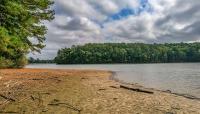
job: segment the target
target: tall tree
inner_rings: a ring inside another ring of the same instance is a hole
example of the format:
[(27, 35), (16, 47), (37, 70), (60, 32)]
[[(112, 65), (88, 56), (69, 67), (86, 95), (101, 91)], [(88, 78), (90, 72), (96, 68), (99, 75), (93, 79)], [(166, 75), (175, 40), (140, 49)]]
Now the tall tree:
[(54, 3), (50, 0), (0, 0), (0, 68), (9, 67), (23, 67), (26, 63), (26, 54), (31, 51), (35, 51), (40, 52), (41, 49), (45, 46), (43, 42), (45, 41), (45, 35), (47, 30), (44, 24), (45, 19), (46, 20), (51, 21), (54, 17), (54, 12), (51, 8), (51, 5)]

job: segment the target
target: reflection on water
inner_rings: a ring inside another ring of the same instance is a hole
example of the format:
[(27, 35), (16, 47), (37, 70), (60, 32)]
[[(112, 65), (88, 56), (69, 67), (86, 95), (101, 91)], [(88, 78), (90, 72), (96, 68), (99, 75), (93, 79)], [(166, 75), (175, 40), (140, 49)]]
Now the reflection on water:
[(171, 90), (172, 92), (188, 94), (193, 95), (200, 98), (200, 63), (179, 63), (175, 64), (112, 64), (106, 65), (108, 64), (96, 65), (65, 65), (45, 64), (36, 64), (28, 65), (27, 68), (42, 68), (63, 69), (89, 69), (108, 70), (115, 71), (117, 75), (116, 77), (121, 80), (132, 83), (138, 83), (146, 87), (150, 88), (154, 88), (164, 90)]

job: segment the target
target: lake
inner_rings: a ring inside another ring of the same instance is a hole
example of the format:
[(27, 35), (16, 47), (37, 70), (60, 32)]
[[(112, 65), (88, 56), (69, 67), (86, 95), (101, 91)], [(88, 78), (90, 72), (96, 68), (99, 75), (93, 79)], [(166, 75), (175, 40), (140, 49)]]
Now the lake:
[(197, 97), (200, 98), (200, 63), (170, 63), (166, 64), (105, 64), (85, 65), (66, 65), (46, 64), (32, 64), (27, 66), (26, 68), (40, 68), (61, 69), (91, 69), (104, 70), (108, 70), (116, 72), (116, 78), (123, 81), (131, 83), (137, 83), (144, 86), (148, 88), (153, 88), (161, 90), (171, 90), (172, 92), (192, 95)]

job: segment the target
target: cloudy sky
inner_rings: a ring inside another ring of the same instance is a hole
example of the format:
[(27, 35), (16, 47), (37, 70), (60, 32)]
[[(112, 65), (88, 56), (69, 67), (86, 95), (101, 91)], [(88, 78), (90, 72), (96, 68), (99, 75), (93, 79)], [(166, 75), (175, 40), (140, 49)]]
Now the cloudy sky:
[(43, 49), (41, 54), (30, 55), (36, 58), (46, 59), (50, 59), (55, 57), (58, 49), (66, 47), (73, 45), (89, 43), (117, 42), (125, 42), (129, 43), (131, 42), (154, 43), (162, 43), (169, 42), (167, 43), (184, 42), (195, 42), (200, 41), (200, 0), (54, 0), (55, 4), (53, 7), (56, 13), (55, 18), (52, 22), (46, 23), (48, 30), (46, 37), (46, 47)]

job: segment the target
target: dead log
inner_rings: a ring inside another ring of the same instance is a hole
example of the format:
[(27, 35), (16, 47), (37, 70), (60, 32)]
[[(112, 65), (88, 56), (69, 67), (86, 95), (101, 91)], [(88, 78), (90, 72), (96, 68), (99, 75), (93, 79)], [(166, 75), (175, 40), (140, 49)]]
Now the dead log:
[(124, 85), (120, 85), (120, 89), (121, 88), (134, 91), (139, 92), (148, 93), (149, 94), (153, 94), (154, 92), (153, 91), (145, 90), (140, 88), (136, 88), (130, 87)]

